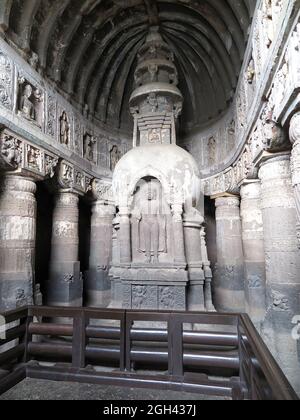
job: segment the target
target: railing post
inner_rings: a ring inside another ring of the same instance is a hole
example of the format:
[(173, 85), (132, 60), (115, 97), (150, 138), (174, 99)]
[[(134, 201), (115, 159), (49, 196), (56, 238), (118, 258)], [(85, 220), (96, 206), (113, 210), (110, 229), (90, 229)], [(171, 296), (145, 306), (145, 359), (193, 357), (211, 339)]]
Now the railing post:
[(72, 353), (72, 367), (78, 369), (85, 368), (86, 364), (85, 352), (86, 350), (86, 330), (87, 322), (84, 310), (80, 314), (75, 316), (73, 320), (73, 330)]
[(239, 346), (238, 350), (239, 356), (239, 367), (240, 365), (239, 372), (241, 388), (243, 389), (244, 399), (248, 399), (249, 397), (250, 390), (249, 389), (249, 382), (246, 376), (244, 371), (244, 367), (246, 363), (246, 356), (243, 346), (246, 346), (246, 343), (244, 343), (243, 332), (243, 326), (241, 321), (241, 317), (239, 315), (237, 327), (238, 331), (238, 340)]
[(122, 319), (120, 321), (120, 369), (121, 371), (125, 371), (126, 367), (126, 363), (127, 349), (126, 345), (127, 339), (126, 341), (127, 331), (127, 327), (126, 329), (127, 323), (126, 324), (127, 313), (125, 309)]
[(170, 376), (179, 377), (183, 377), (184, 373), (183, 360), (183, 322), (180, 316), (174, 315), (170, 315), (168, 322), (168, 368)]
[(126, 325), (125, 332), (125, 370), (129, 372), (131, 371), (131, 336), (132, 320), (127, 317), (127, 315), (126, 314), (125, 325)]

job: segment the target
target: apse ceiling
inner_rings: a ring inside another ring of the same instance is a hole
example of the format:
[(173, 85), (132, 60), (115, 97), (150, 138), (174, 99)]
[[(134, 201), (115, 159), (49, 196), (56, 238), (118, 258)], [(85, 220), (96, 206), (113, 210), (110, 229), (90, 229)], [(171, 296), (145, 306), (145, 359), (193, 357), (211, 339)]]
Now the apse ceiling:
[(57, 84), (60, 90), (66, 93), (71, 101), (82, 109), (88, 105), (89, 112), (103, 123), (114, 128), (131, 129), (131, 119), (128, 107), (129, 98), (133, 88), (133, 76), (136, 63), (137, 52), (145, 40), (150, 25), (158, 25), (164, 39), (173, 50), (180, 78), (180, 87), (185, 99), (181, 125), (185, 131), (192, 129), (214, 119), (226, 110), (233, 98), (244, 55), (254, 8), (256, 0), (0, 0), (0, 21), (8, 36), (29, 57), (35, 52), (39, 59), (39, 71)]

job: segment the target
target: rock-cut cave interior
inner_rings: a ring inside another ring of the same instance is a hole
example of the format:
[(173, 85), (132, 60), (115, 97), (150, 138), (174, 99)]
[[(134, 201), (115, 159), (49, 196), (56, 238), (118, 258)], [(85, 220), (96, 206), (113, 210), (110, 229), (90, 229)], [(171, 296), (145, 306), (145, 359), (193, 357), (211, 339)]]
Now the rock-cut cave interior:
[[(294, 0), (0, 0), (0, 307), (1, 319), (12, 313), (28, 310), (26, 341), (32, 330), (43, 337), (26, 345), (27, 374), (42, 374), (35, 363), (50, 353), (51, 335), (55, 329), (61, 353), (73, 354), (73, 365), (103, 353), (90, 342), (79, 356), (65, 336), (71, 322), (56, 317), (74, 316), (74, 332), (79, 313), (91, 314), (103, 309), (106, 314), (152, 314), (143, 327), (156, 338), (163, 330), (160, 314), (178, 321), (175, 314), (199, 314), (209, 324), (222, 324), (219, 317), (249, 320), (249, 331), (239, 332), (239, 346), (253, 326), (253, 335), (246, 344), (276, 365), (281, 380), (300, 394), (300, 2)], [(231, 343), (230, 353), (222, 353), (228, 377), (237, 376), (247, 384), (247, 374), (242, 374), (252, 356), (243, 365)], [(5, 360), (24, 346), (23, 335), (15, 350), (7, 350), (22, 329), (15, 325), (11, 340), (0, 338), (0, 385), (7, 369)], [(86, 334), (110, 334), (116, 339), (115, 320), (101, 326), (85, 326)], [(203, 361), (202, 347), (198, 356), (182, 355), (185, 365), (197, 359), (199, 376), (211, 373)], [(249, 391), (254, 399), (263, 396), (258, 372)], [(133, 323), (133, 335), (147, 337), (147, 331), (139, 330), (142, 320)], [(222, 339), (222, 326), (211, 325), (212, 336)], [(201, 329), (194, 319), (187, 327), (196, 334)], [(52, 312), (37, 312), (56, 307), (58, 315), (47, 321)], [(206, 347), (214, 352), (213, 361), (220, 350), (207, 341)], [(132, 349), (137, 364), (144, 352)], [(219, 366), (218, 376), (226, 376), (226, 370)], [(286, 396), (288, 391), (278, 385), (277, 390)], [(240, 376), (233, 373), (239, 362)], [(187, 331), (182, 339), (192, 340)], [(227, 343), (233, 340), (228, 332)]]

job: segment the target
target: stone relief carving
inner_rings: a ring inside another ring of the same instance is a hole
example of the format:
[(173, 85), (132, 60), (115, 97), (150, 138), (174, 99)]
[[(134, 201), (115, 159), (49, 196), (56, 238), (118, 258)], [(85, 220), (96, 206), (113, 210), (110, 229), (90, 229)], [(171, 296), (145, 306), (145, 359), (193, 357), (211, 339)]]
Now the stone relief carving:
[(109, 202), (113, 202), (114, 201), (112, 188), (112, 184), (108, 182), (102, 180), (96, 179), (94, 179), (92, 183), (91, 187), (93, 194), (97, 200), (101, 200)]
[(276, 152), (284, 150), (287, 150), (289, 145), (287, 137), (284, 131), (280, 125), (275, 121), (273, 115), (273, 111), (269, 109), (268, 104), (265, 109), (261, 118), (262, 119), (263, 139), (263, 148), (267, 151), (272, 152)]
[(276, 291), (273, 291), (272, 295), (273, 301), (273, 308), (275, 311), (286, 312), (290, 310), (290, 307), (288, 298), (282, 294)]
[(96, 155), (95, 151), (96, 145), (96, 141), (93, 137), (93, 136), (88, 133), (87, 132), (84, 136), (83, 144), (84, 150), (84, 158), (92, 162), (95, 162), (95, 155)]
[(4, 130), (0, 136), (1, 147), (0, 150), (2, 159), (13, 169), (26, 169), (27, 173), (30, 171), (40, 179), (44, 177), (53, 177), (55, 173), (55, 169), (58, 163), (58, 157), (51, 153), (39, 147), (33, 145), (25, 140), (20, 138), (8, 130)]
[(170, 211), (162, 196), (162, 187), (160, 183), (157, 179), (151, 179), (149, 180), (143, 179), (137, 185), (133, 195), (132, 222), (132, 233), (133, 247), (137, 253), (136, 258), (148, 264), (154, 265), (159, 263), (159, 257), (163, 254), (167, 254), (169, 245), (167, 237), (167, 215)]
[(60, 143), (64, 145), (69, 146), (70, 144), (70, 126), (69, 119), (67, 115), (66, 111), (63, 111), (60, 118)]
[(0, 104), (7, 108), (11, 109), (12, 105), (12, 66), (11, 62), (6, 55), (0, 51)]
[(80, 156), (84, 155), (83, 154), (83, 147), (82, 143), (83, 135), (83, 130), (79, 117), (75, 116), (74, 119), (74, 148), (76, 153)]
[(115, 145), (111, 148), (110, 153), (110, 167), (111, 171), (115, 171), (114, 170), (117, 164), (121, 158), (121, 153), (118, 147), (118, 146)]
[(32, 145), (27, 145), (26, 149), (27, 157), (27, 167), (32, 170), (35, 170), (39, 172), (43, 172), (43, 156), (41, 151), (35, 147), (31, 146)]
[(216, 140), (213, 136), (209, 138), (208, 143), (208, 150), (209, 164), (211, 165), (215, 164), (216, 160), (216, 155), (217, 147)]
[(54, 96), (50, 94), (49, 93), (47, 104), (48, 104), (47, 117), (47, 124), (46, 126), (47, 132), (50, 136), (55, 137), (56, 135), (56, 120), (57, 108), (57, 104)]
[(18, 139), (14, 137), (11, 135), (5, 133), (1, 133), (1, 154), (4, 159), (8, 165), (10, 165), (14, 168), (20, 167), (18, 166), (21, 165), (23, 156), (23, 151), (22, 142)]
[(91, 185), (92, 177), (70, 163), (64, 160), (60, 162), (57, 180), (60, 187), (66, 189), (71, 189), (82, 195), (87, 193), (91, 189)]
[(138, 309), (142, 309), (147, 297), (147, 287), (145, 286), (133, 286), (132, 289), (132, 302), (133, 308)]
[(44, 101), (44, 97), (43, 93), (40, 88), (37, 88), (24, 77), (20, 76), (19, 79), (19, 106), (18, 104), (19, 113), (22, 117), (34, 124), (42, 128), (43, 114)]

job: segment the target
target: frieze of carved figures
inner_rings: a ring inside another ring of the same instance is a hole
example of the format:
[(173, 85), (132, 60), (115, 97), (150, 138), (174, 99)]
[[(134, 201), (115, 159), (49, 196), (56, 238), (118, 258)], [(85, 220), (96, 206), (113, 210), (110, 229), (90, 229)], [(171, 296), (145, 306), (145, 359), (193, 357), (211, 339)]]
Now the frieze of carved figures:
[(10, 134), (3, 132), (1, 135), (1, 156), (2, 158), (8, 166), (14, 168), (12, 169), (16, 169), (22, 164), (23, 152), (23, 145), (22, 141)]
[(102, 200), (106, 202), (112, 202), (114, 201), (112, 188), (112, 184), (106, 181), (101, 180), (97, 179), (92, 180), (91, 189), (94, 196), (97, 200)]
[(42, 129), (43, 113), (44, 95), (41, 89), (35, 86), (24, 77), (20, 75), (18, 82), (19, 86), (18, 101), (18, 111), (19, 115), (33, 124)]
[(61, 188), (73, 190), (79, 194), (84, 195), (90, 190), (91, 186), (92, 177), (79, 169), (72, 164), (64, 160), (60, 162), (58, 173), (58, 183)]
[(12, 64), (11, 62), (6, 55), (4, 55), (0, 50), (0, 104), (9, 109), (11, 109), (12, 105)]
[(45, 175), (51, 177), (49, 178), (53, 178), (55, 174), (55, 171), (59, 161), (59, 158), (55, 156), (52, 155), (52, 156), (46, 153), (45, 154)]
[(251, 146), (249, 142), (248, 142), (240, 158), (236, 163), (236, 164), (222, 172), (217, 175), (205, 180), (204, 183), (204, 191), (205, 195), (209, 196), (224, 193), (226, 192), (231, 193), (237, 193), (239, 188), (244, 179), (252, 179), (257, 177), (257, 170), (253, 164), (253, 159), (251, 151)]
[(31, 145), (27, 144), (26, 147), (26, 156), (27, 168), (37, 172), (42, 173), (43, 171), (43, 155), (41, 150)]
[(50, 177), (54, 177), (55, 169), (58, 163), (58, 157), (51, 153), (41, 148), (31, 144), (25, 140), (20, 138), (13, 133), (5, 129), (0, 135), (1, 149), (1, 158), (6, 164), (6, 169), (17, 170), (17, 169), (29, 171), (34, 175), (38, 175), (39, 178)]

